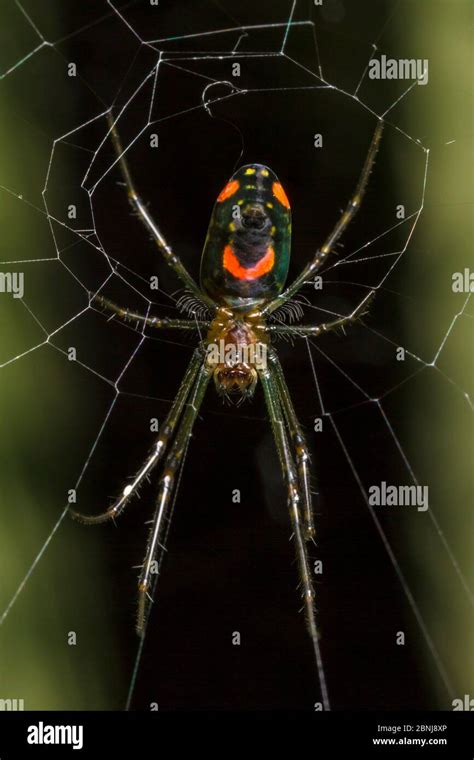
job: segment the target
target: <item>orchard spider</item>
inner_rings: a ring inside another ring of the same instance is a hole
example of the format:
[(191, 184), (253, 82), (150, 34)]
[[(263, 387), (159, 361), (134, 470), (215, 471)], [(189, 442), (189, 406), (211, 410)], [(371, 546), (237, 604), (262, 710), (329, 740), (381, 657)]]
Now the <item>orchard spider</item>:
[(152, 576), (165, 541), (173, 494), (189, 439), (211, 376), (218, 393), (225, 397), (252, 398), (257, 382), (261, 382), (281, 467), (288, 492), (288, 500), (307, 625), (316, 659), (325, 706), (329, 705), (324, 682), (315, 616), (314, 593), (306, 543), (315, 536), (309, 480), (309, 454), (303, 433), (297, 418), (272, 339), (279, 336), (315, 336), (354, 321), (364, 313), (373, 294), (369, 293), (351, 314), (323, 324), (295, 326), (268, 323), (268, 319), (277, 309), (290, 300), (321, 267), (360, 206), (382, 135), (383, 121), (378, 121), (356, 189), (345, 210), (322, 246), (291, 285), (283, 290), (289, 267), (291, 232), (290, 204), (282, 186), (270, 168), (257, 164), (245, 165), (235, 172), (218, 197), (211, 218), (201, 260), (200, 285), (196, 283), (165, 239), (135, 189), (115, 124), (109, 115), (110, 132), (131, 206), (151, 234), (161, 253), (194, 298), (210, 312), (210, 320), (169, 319), (143, 316), (121, 307), (97, 294), (90, 299), (124, 320), (134, 320), (157, 329), (206, 331), (206, 336), (195, 350), (168, 415), (144, 464), (117, 500), (102, 515), (88, 516), (72, 511), (73, 516), (88, 524), (97, 524), (118, 516), (152, 470), (164, 459), (156, 506), (138, 586), (137, 632), (143, 635), (151, 601)]

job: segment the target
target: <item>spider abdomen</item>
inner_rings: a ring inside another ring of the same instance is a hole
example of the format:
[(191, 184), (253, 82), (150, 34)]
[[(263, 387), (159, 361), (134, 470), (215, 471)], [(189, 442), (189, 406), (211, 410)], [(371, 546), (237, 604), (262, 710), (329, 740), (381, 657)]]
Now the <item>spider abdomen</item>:
[(218, 197), (212, 214), (201, 260), (201, 287), (216, 303), (229, 306), (244, 312), (278, 295), (282, 290), (288, 273), (291, 239), (291, 215), (289, 201), (277, 177), (268, 167), (258, 164), (253, 164), (242, 167), (234, 174)]

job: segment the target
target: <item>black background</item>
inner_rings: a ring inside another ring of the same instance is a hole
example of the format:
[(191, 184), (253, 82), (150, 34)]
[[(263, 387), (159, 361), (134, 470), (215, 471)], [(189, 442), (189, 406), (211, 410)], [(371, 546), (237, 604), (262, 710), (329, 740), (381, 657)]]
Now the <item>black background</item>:
[[(133, 706), (141, 709), (156, 701), (162, 709), (232, 709), (295, 708), (311, 710), (320, 697), (296, 586), (298, 582), (281, 478), (259, 389), (253, 402), (237, 409), (224, 407), (210, 387), (193, 437), (176, 506), (169, 547), (146, 640)], [(149, 202), (168, 239), (197, 278), (200, 251), (214, 199), (239, 160), (241, 131), (245, 150), (241, 162), (258, 161), (272, 166), (282, 181), (294, 206), (294, 251), (290, 276), (296, 274), (329, 229), (356, 182), (375, 122), (356, 105), (323, 90), (313, 98), (306, 91), (296, 94), (277, 93), (233, 98), (212, 106), (214, 121), (202, 110), (165, 122), (159, 132), (165, 158), (156, 163), (145, 138), (130, 152), (129, 161), (142, 196)], [(314, 452), (314, 483), (320, 494), (317, 504), (318, 547), (310, 552), (324, 563), (324, 577), (316, 587), (324, 659), (334, 708), (387, 708), (428, 706), (430, 702), (415, 646), (395, 647), (396, 630), (407, 630), (411, 643), (417, 635), (395, 576), (343, 454), (327, 420), (324, 437), (311, 436), (312, 421), (320, 412), (305, 346), (281, 344), (280, 353), (290, 387)], [(161, 289), (173, 293), (181, 286), (158, 259), (145, 231), (129, 214), (124, 192), (112, 184), (118, 173), (97, 191), (94, 206), (102, 243), (110, 255), (145, 276), (159, 272)], [(130, 565), (140, 563), (145, 542), (144, 513), (149, 515), (156, 487), (154, 483), (106, 538), (118, 601), (114, 611), (123, 632), (124, 671), (131, 666), (136, 643), (133, 628), (135, 585)], [(115, 435), (101, 462), (111, 494), (138, 465), (149, 445), (145, 409), (128, 397), (111, 420)], [(191, 351), (166, 339), (147, 342), (124, 381), (124, 387), (165, 398), (172, 398)], [(380, 387), (390, 383), (394, 357), (382, 354), (364, 329), (355, 327), (345, 339), (333, 335), (321, 341), (324, 350), (365, 388), (380, 374)], [(348, 451), (362, 449), (368, 482), (378, 482), (388, 439), (366, 407), (342, 428)], [(382, 153), (364, 208), (343, 242), (349, 250), (371, 238), (375, 219), (392, 202), (387, 155)], [(157, 115), (174, 113), (195, 103), (203, 81), (166, 66), (156, 102)], [(267, 79), (278, 66), (277, 86), (318, 83), (280, 60), (242, 61), (244, 85)], [(318, 129), (334, 148), (324, 161), (324, 180), (306, 169), (312, 152), (310, 107), (316, 112)], [(344, 314), (365, 291), (331, 287), (327, 307)], [(192, 5), (199, 29), (229, 26), (213, 4)], [(126, 111), (122, 129), (125, 145), (128, 130), (143, 122), (150, 99), (143, 96)], [(110, 49), (109, 69), (115, 73), (125, 56), (105, 24), (96, 40)], [(294, 33), (292, 53), (309, 62), (314, 56), (310, 34)], [(385, 314), (382, 294), (370, 319), (381, 329), (398, 318), (394, 301)], [(268, 19), (268, 10), (241, 3), (237, 13), (241, 24)], [(345, 26), (354, 37), (367, 34), (365, 13), (347, 11)], [(93, 59), (86, 77), (111, 100), (106, 70), (95, 71)], [(136, 28), (147, 30), (151, 11), (144, 2), (128, 16)], [(108, 348), (123, 366), (123, 328), (115, 326)], [(341, 383), (332, 406), (338, 410), (356, 401), (346, 383)], [(105, 292), (131, 306), (142, 303), (114, 284)], [(349, 65), (353, 49), (350, 41), (335, 52), (339, 68)], [(176, 3), (162, 3), (159, 12), (171, 26), (175, 25)], [(324, 390), (334, 382), (325, 362), (318, 363), (318, 378)], [(230, 63), (206, 68), (215, 78), (229, 79)], [(163, 419), (168, 403), (148, 406), (146, 411)], [(375, 275), (358, 267), (358, 282), (370, 283)], [(379, 3), (375, 12), (381, 20), (388, 12), (389, 4)], [(242, 503), (232, 504), (232, 489), (240, 488)], [(232, 632), (241, 632), (241, 646), (231, 646)], [(286, 3), (270, 17), (286, 19)], [(71, 60), (83, 53), (71, 40)], [(144, 61), (131, 72), (143, 79)], [(322, 314), (308, 309), (306, 319), (314, 321)], [(215, 87), (211, 95), (227, 94), (228, 88)], [(126, 100), (128, 81), (117, 102)], [(269, 37), (278, 44), (282, 30)], [(181, 11), (189, 11), (191, 4), (180, 3)]]

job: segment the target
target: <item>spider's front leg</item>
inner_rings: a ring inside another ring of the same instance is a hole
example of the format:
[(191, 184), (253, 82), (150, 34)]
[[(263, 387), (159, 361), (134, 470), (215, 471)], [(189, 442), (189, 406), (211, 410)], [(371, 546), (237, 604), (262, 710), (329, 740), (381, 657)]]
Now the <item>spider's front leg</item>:
[(308, 631), (311, 638), (317, 669), (324, 709), (329, 710), (330, 706), (316, 623), (315, 606), (315, 595), (311, 578), (311, 570), (306, 541), (304, 518), (302, 518), (300, 505), (302, 498), (298, 474), (285, 427), (285, 418), (283, 410), (283, 405), (274, 368), (270, 365), (265, 369), (258, 372), (261, 381), (282, 471), (288, 490), (288, 504), (296, 548), (297, 561), (303, 592), (304, 609)]
[(290, 394), (279, 359), (275, 351), (271, 349), (269, 353), (269, 360), (274, 372), (274, 378), (293, 449), (293, 454), (298, 473), (300, 492), (303, 503), (302, 506), (304, 518), (304, 536), (306, 540), (314, 540), (315, 530), (310, 483), (310, 475), (309, 471), (310, 461), (309, 449), (302, 429), (296, 414)]
[(152, 584), (152, 578), (158, 571), (160, 563), (157, 558), (158, 553), (165, 550), (165, 542), (169, 524), (170, 513), (173, 503), (172, 499), (189, 440), (212, 373), (203, 361), (201, 355), (201, 365), (187, 403), (185, 411), (168, 455), (165, 461), (163, 472), (159, 482), (158, 494), (147, 546), (146, 555), (143, 563), (138, 585), (139, 593), (137, 623), (137, 633), (142, 636), (145, 630), (150, 605), (152, 601), (149, 591)]
[(130, 500), (164, 455), (181, 416), (186, 402), (203, 361), (201, 349), (196, 349), (191, 360), (169, 413), (166, 418), (147, 458), (138, 473), (134, 476), (133, 481), (125, 487), (121, 496), (104, 512), (97, 515), (89, 515), (70, 509), (71, 516), (86, 524), (99, 524), (119, 516)]

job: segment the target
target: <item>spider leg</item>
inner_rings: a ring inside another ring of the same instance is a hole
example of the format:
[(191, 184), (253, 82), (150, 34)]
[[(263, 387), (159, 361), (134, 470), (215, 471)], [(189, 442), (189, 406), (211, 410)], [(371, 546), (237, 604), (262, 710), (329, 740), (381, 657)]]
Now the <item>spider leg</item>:
[(297, 337), (317, 336), (325, 332), (328, 332), (355, 322), (363, 316), (368, 313), (368, 309), (375, 294), (375, 290), (371, 290), (357, 306), (352, 313), (329, 322), (316, 325), (271, 325), (266, 328), (275, 336), (282, 335), (290, 335)]
[(147, 326), (155, 328), (186, 330), (196, 330), (209, 328), (211, 322), (199, 320), (190, 320), (148, 317), (136, 312), (120, 306), (100, 295), (90, 294), (91, 300), (102, 306), (104, 310), (117, 315), (122, 321), (127, 322), (137, 321)]
[(138, 586), (139, 592), (137, 622), (136, 628), (139, 635), (143, 635), (151, 603), (149, 591), (152, 585), (152, 576), (156, 573), (160, 563), (157, 559), (158, 553), (165, 550), (164, 542), (168, 528), (170, 511), (172, 506), (172, 496), (196, 418), (199, 412), (212, 371), (202, 363), (170, 450), (165, 462), (163, 473), (160, 479), (155, 511), (149, 535), (146, 553), (141, 572)]
[(317, 251), (312, 261), (308, 263), (300, 274), (286, 290), (270, 302), (267, 306), (262, 309), (262, 314), (270, 314), (297, 293), (305, 283), (313, 277), (320, 268), (357, 212), (362, 202), (381, 139), (383, 130), (384, 122), (380, 119), (377, 124), (355, 191), (342, 214), (321, 248)]
[(202, 292), (181, 261), (166, 241), (158, 226), (150, 214), (135, 188), (125, 156), (120, 137), (117, 130), (116, 125), (110, 112), (107, 117), (110, 133), (128, 195), (129, 201), (139, 218), (151, 234), (158, 248), (163, 255), (166, 261), (185, 285), (194, 295), (200, 301), (214, 307), (214, 302)]
[(315, 616), (315, 595), (312, 583), (309, 559), (305, 537), (304, 521), (301, 516), (300, 509), (300, 487), (297, 470), (291, 453), (285, 426), (285, 422), (274, 370), (271, 365), (267, 369), (259, 371), (259, 376), (261, 381), (282, 471), (288, 490), (288, 503), (296, 547), (296, 553), (300, 577), (303, 589), (303, 595), (305, 614), (308, 631), (312, 642), (318, 674), (324, 708), (330, 709), (324, 670)]
[(293, 455), (298, 474), (299, 488), (303, 502), (302, 509), (304, 517), (304, 536), (307, 541), (313, 539), (315, 535), (314, 517), (312, 503), (309, 469), (310, 455), (304, 434), (296, 414), (283, 371), (281, 364), (275, 351), (270, 350), (269, 359), (274, 369), (274, 379), (278, 392), (279, 398), (292, 444)]
[(86, 524), (99, 524), (116, 517), (123, 511), (127, 504), (144, 480), (162, 458), (168, 446), (171, 437), (181, 416), (184, 406), (203, 361), (202, 352), (196, 348), (182, 381), (169, 413), (164, 422), (160, 433), (157, 437), (147, 458), (131, 482), (124, 489), (121, 496), (104, 512), (98, 515), (89, 515), (70, 509), (71, 516)]

